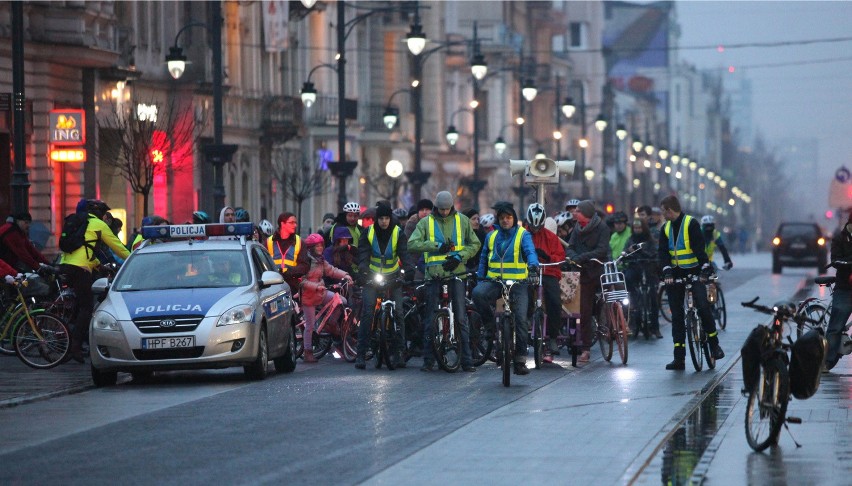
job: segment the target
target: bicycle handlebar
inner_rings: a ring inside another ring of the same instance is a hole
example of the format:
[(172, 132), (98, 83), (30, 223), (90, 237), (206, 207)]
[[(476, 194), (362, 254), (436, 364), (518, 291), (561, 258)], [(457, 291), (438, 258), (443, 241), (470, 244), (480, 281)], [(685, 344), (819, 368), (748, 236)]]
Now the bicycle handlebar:
[(781, 320), (786, 320), (790, 319), (799, 324), (807, 323), (813, 325), (819, 325), (819, 322), (804, 315), (797, 314), (785, 306), (775, 306), (771, 307), (762, 305), (756, 303), (759, 297), (757, 297), (747, 302), (740, 302), (743, 307), (749, 308), (768, 315), (771, 315)]

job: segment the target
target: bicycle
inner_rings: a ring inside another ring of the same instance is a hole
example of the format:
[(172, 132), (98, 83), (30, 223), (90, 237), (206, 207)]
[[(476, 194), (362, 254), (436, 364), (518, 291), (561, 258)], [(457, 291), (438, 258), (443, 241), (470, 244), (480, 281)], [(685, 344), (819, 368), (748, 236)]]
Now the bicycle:
[[(833, 297), (829, 297), (822, 299), (815, 297), (811, 297), (801, 302), (798, 306), (796, 312), (816, 321), (823, 330), (826, 335), (831, 314)], [(834, 285), (836, 281), (836, 276), (819, 276), (813, 279), (813, 282), (821, 287), (828, 287), (832, 296), (834, 292)], [(829, 264), (827, 268), (849, 265), (849, 263), (844, 261), (836, 261)], [(843, 334), (847, 334), (852, 326), (852, 321), (848, 321), (843, 328)], [(797, 326), (797, 338), (802, 336), (803, 331), (802, 326)]]
[(671, 323), (672, 319), (671, 308), (669, 304), (664, 282), (661, 280), (657, 291), (658, 307), (660, 314), (667, 322)]
[(717, 280), (713, 280), (707, 283), (707, 294), (708, 302), (712, 305), (711, 310), (718, 329), (725, 330), (727, 322), (727, 316), (724, 293), (721, 286)]
[(437, 279), (440, 284), (439, 306), (434, 316), (435, 327), (433, 327), (434, 333), (432, 342), (434, 354), (440, 368), (448, 372), (456, 372), (461, 366), (462, 345), (461, 336), (461, 331), (456, 320), (449, 294), (449, 286), (451, 282), (461, 280), (458, 275)]
[(793, 342), (788, 335), (788, 343), (783, 342), (783, 328), (785, 323), (790, 320), (794, 321), (798, 327), (807, 325), (818, 326), (818, 322), (803, 315), (795, 313), (785, 305), (770, 307), (756, 304), (758, 297), (751, 301), (741, 303), (741, 305), (772, 316), (772, 326), (759, 325), (767, 329), (768, 338), (764, 348), (760, 354), (760, 366), (756, 369), (757, 376), (753, 377), (753, 383), (749, 386), (749, 377), (744, 375), (745, 387), (742, 393), (748, 395), (745, 423), (745, 433), (749, 446), (754, 450), (759, 452), (777, 443), (782, 423), (786, 428), (788, 423), (802, 423), (800, 418), (786, 416), (787, 408), (790, 396), (789, 358), (787, 354)]
[[(716, 362), (711, 351), (707, 334), (703, 328), (698, 312), (698, 308), (695, 306), (693, 292), (693, 284), (701, 278), (695, 275), (688, 275), (684, 278), (680, 279), (674, 279), (672, 285), (684, 285), (685, 301), (686, 306), (684, 320), (684, 324), (687, 342), (690, 353), (691, 360), (696, 371), (702, 371), (704, 362), (706, 360), (708, 369), (714, 369)], [(709, 279), (713, 281), (718, 277), (714, 275)]]
[(648, 276), (648, 269), (646, 265), (656, 263), (656, 259), (633, 259), (629, 260), (629, 264), (634, 264), (639, 265), (639, 269), (640, 277), (636, 291), (639, 297), (638, 302), (634, 302), (631, 298), (631, 306), (628, 315), (632, 317), (635, 316), (636, 321), (635, 326), (636, 338), (638, 338), (639, 334), (643, 334), (646, 340), (649, 340), (652, 334), (652, 325), (657, 317), (652, 311), (652, 300), (656, 298), (655, 291), (652, 285), (652, 281)]
[(532, 317), (530, 321), (530, 341), (533, 345), (535, 369), (540, 369), (544, 358), (544, 340), (547, 333), (547, 315), (544, 311), (543, 302), (544, 294), (543, 277), (543, 267), (562, 265), (566, 260), (548, 263), (539, 262), (539, 272), (535, 279), (538, 283), (535, 289), (535, 296), (534, 307), (532, 311)]
[(511, 383), (512, 368), (514, 364), (514, 358), (516, 343), (517, 333), (515, 320), (513, 312), (511, 308), (511, 290), (514, 285), (521, 283), (538, 283), (533, 280), (505, 280), (497, 278), (485, 278), (481, 281), (490, 282), (497, 282), (501, 287), (501, 296), (503, 300), (503, 314), (499, 316), (496, 335), (498, 357), (497, 361), (501, 368), (502, 372), (502, 383), (504, 387), (509, 387)]
[(70, 333), (68, 328), (62, 320), (40, 308), (30, 309), (30, 305), (21, 291), (21, 287), (26, 285), (26, 276), (17, 278), (9, 287), (14, 288), (16, 296), (8, 304), (2, 319), (3, 324), (3, 330), (0, 334), (0, 349), (5, 354), (15, 353), (21, 361), (28, 366), (38, 369), (48, 369), (56, 366), (66, 361), (70, 350)]
[[(330, 351), (334, 342), (342, 340), (344, 324), (350, 319), (353, 313), (353, 309), (348, 303), (350, 294), (351, 282), (344, 279), (341, 283), (332, 285), (328, 288), (334, 293), (332, 298), (317, 311), (311, 346), (315, 359), (321, 359)], [(298, 302), (296, 310), (299, 317), (299, 321), (296, 326), (296, 359), (304, 354), (304, 332), (305, 326), (304, 315)], [(348, 304), (343, 304), (345, 299)]]
[(623, 306), (629, 305), (629, 297), (623, 272), (618, 271), (617, 265), (625, 258), (640, 250), (643, 244), (639, 243), (628, 252), (623, 252), (616, 260), (605, 262), (592, 257), (591, 261), (604, 265), (604, 273), (600, 276), (601, 290), (601, 297), (599, 301), (602, 306), (602, 318), (597, 320), (597, 329), (598, 343), (603, 357), (607, 362), (611, 361), (613, 350), (613, 341), (615, 341), (622, 363), (626, 366), (628, 359), (628, 330)]

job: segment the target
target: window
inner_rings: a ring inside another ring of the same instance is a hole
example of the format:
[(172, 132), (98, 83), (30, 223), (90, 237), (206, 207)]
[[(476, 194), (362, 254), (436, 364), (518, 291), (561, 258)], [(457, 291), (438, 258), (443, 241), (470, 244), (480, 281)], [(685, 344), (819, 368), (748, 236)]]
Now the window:
[(585, 23), (579, 22), (571, 22), (569, 26), (570, 34), (570, 48), (577, 49), (583, 49), (587, 47), (587, 27)]

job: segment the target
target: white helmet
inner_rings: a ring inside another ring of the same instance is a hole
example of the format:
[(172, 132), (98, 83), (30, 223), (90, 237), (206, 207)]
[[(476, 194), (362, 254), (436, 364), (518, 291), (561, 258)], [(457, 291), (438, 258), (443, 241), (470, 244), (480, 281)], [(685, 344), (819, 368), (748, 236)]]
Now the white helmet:
[(259, 231), (260, 230), (264, 236), (268, 237), (274, 235), (274, 228), (271, 222), (265, 219), (258, 224)]
[(539, 203), (532, 203), (528, 207), (526, 215), (526, 220), (528, 224), (533, 227), (538, 228), (543, 227), (546, 216), (544, 206)]
[(479, 222), (481, 226), (485, 227), (489, 227), (493, 226), (495, 222), (495, 218), (493, 214), (489, 213), (486, 214), (482, 215), (481, 214)]
[(577, 199), (571, 199), (567, 201), (565, 205), (566, 209), (569, 207), (575, 207), (579, 205), (581, 201)]
[(561, 226), (568, 222), (573, 221), (573, 217), (572, 212), (566, 211), (558, 214), (554, 218), (557, 224), (557, 226)]
[(714, 225), (715, 223), (714, 217), (711, 215), (706, 215), (701, 218), (701, 222), (700, 220), (701, 225)]
[(343, 211), (349, 213), (359, 213), (360, 215), (360, 204), (357, 202), (351, 201), (346, 203), (343, 207)]

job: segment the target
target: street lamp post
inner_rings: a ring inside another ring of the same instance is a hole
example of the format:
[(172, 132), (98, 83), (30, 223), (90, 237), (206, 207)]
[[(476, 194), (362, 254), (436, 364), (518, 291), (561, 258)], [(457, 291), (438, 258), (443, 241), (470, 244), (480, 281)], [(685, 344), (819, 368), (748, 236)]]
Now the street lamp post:
[(238, 146), (233, 144), (223, 144), (223, 109), (222, 78), (223, 74), (222, 61), (222, 37), (221, 28), (223, 21), (220, 1), (216, 0), (208, 2), (212, 20), (212, 25), (196, 22), (189, 23), (179, 30), (175, 38), (175, 45), (170, 48), (170, 52), (166, 57), (168, 69), (174, 79), (180, 78), (185, 70), (186, 57), (182, 55), (182, 50), (178, 45), (178, 39), (183, 32), (192, 27), (203, 27), (209, 31), (211, 39), (210, 44), (212, 59), (214, 126), (214, 143), (206, 145), (202, 148), (206, 161), (214, 167), (214, 180), (213, 203), (216, 210), (223, 207), (225, 203), (224, 173), (224, 165), (229, 163)]

